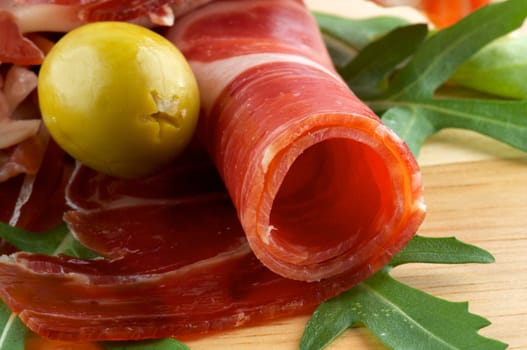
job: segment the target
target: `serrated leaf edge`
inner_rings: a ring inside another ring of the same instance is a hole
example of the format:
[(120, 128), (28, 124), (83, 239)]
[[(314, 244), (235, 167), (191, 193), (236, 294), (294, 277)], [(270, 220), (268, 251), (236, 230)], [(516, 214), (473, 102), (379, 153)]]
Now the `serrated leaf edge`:
[[(437, 340), (448, 348), (454, 350), (461, 350), (458, 348), (453, 346), (440, 337), (437, 336), (432, 333), (397, 305), (393, 303), (382, 294), (378, 292), (368, 284), (368, 280), (367, 280), (359, 285), (377, 297), (383, 302), (397, 310), (399, 310), (409, 321), (413, 325), (422, 330), (432, 338)], [(470, 312), (468, 306), (469, 302), (452, 302), (429, 294), (425, 292), (400, 282), (390, 276), (388, 272), (385, 271), (381, 273), (384, 278), (388, 278), (396, 283), (400, 283), (408, 288), (412, 288), (416, 291), (449, 303), (456, 304), (463, 307), (464, 309), (470, 316), (478, 318), (482, 323), (481, 327), (474, 329), (477, 331), (491, 324), (489, 320), (479, 315)], [(493, 340), (482, 336), (476, 332), (481, 338)], [(363, 321), (364, 325), (369, 329), (366, 321)], [(380, 341), (384, 343), (382, 337), (377, 337)]]

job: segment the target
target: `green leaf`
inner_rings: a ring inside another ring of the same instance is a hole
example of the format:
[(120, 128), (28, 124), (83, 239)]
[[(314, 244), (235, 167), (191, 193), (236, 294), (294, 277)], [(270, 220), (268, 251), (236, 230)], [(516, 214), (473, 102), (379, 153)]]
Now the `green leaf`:
[(452, 75), (462, 64), (480, 49), (493, 40), (498, 38), (519, 27), (527, 15), (527, 0), (509, 0), (504, 2), (489, 5), (479, 9), (452, 26), (438, 32), (423, 43), (412, 59), (400, 72), (395, 78), (387, 94), (388, 98), (394, 100), (402, 100), (409, 99), (416, 100), (432, 97), (434, 91)]
[[(308, 322), (301, 341), (301, 349), (306, 350), (322, 349), (349, 327), (358, 326), (365, 326), (383, 343), (395, 349), (464, 349), (473, 347), (479, 349), (501, 349), (505, 346), (500, 342), (484, 338), (477, 334), (477, 330), (488, 325), (488, 321), (481, 317), (468, 313), (466, 303), (452, 303), (416, 290), (392, 279), (388, 274), (389, 269), (385, 269), (347, 292), (320, 305)], [(466, 244), (454, 238), (433, 238), (416, 236), (389, 262), (389, 267), (414, 262), (437, 263), (489, 263), (495, 259), (487, 252), (474, 246)]]
[(482, 49), (460, 67), (451, 78), (450, 81), (462, 86), (486, 93), (508, 98), (527, 99), (527, 36), (523, 35), (509, 36), (495, 41)]
[(106, 342), (102, 343), (103, 347), (108, 350), (189, 350), (190, 348), (184, 344), (174, 339), (168, 339), (156, 340), (137, 341), (119, 342)]
[(372, 95), (378, 87), (379, 83), (387, 77), (397, 66), (411, 55), (421, 44), (426, 37), (428, 32), (428, 28), (426, 24), (416, 24), (396, 28), (381, 38), (368, 45), (349, 63), (338, 71), (354, 92), (362, 96), (366, 94)]
[(9, 308), (4, 304), (0, 302), (0, 327), (1, 331), (0, 336), (0, 350), (24, 350), (24, 340), (28, 331), (27, 329), (15, 314), (13, 314)]
[(492, 255), (486, 251), (478, 247), (461, 242), (454, 237), (442, 238), (438, 238), (415, 236), (397, 255), (393, 257), (388, 266), (394, 267), (402, 264), (411, 263), (427, 263), (450, 264), (477, 263), (491, 263), (495, 261)]
[(0, 222), (0, 237), (21, 250), (34, 253), (39, 253), (52, 255), (64, 240), (69, 231), (64, 224), (43, 233), (35, 233), (26, 231)]
[(427, 137), (435, 133), (438, 129), (425, 115), (419, 108), (407, 107), (394, 107), (389, 109), (382, 116), (382, 121), (400, 137), (404, 140), (416, 158), (419, 154), (421, 146)]
[(487, 320), (469, 312), (467, 303), (451, 302), (437, 298), (392, 279), (386, 271), (380, 271), (354, 288), (327, 302), (320, 305), (308, 322), (300, 344), (301, 350), (312, 350), (324, 348), (337, 336), (352, 326), (364, 325), (383, 343), (393, 349), (416, 350), (426, 349), (430, 350), (477, 349), (492, 350), (505, 349), (507, 345), (498, 341), (480, 336), (476, 331), (490, 324)]
[[(414, 155), (418, 155), (420, 146), (425, 137), (443, 128), (463, 128), (472, 130), (489, 136), (520, 149), (527, 151), (527, 101), (513, 101), (484, 99), (480, 100), (468, 99), (427, 99), (419, 101), (403, 101), (396, 103), (397, 107), (388, 110), (382, 117), (383, 121), (407, 142)], [(380, 106), (383, 102), (377, 104), (373, 102), (371, 107)]]
[(375, 17), (363, 19), (351, 19), (328, 14), (314, 12), (314, 15), (319, 25), (329, 51), (333, 59), (334, 63), (337, 67), (345, 65), (363, 48), (371, 42), (397, 27), (407, 25), (408, 21), (402, 18), (385, 16)]
[(99, 257), (101, 255), (81, 244), (78, 240), (73, 237), (73, 235), (69, 234), (64, 239), (60, 247), (56, 251), (57, 254), (63, 254), (83, 259), (93, 259)]
[(66, 225), (62, 224), (50, 230), (40, 233), (31, 232), (5, 224), (0, 222), (0, 237), (19, 249), (27, 252), (51, 255), (66, 254), (74, 257), (91, 259), (100, 256), (95, 252), (84, 246), (72, 236)]

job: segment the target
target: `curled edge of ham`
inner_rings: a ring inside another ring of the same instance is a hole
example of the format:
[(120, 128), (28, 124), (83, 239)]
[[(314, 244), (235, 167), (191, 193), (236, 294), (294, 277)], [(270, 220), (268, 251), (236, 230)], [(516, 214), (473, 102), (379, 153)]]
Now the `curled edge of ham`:
[[(235, 1), (217, 1), (177, 22), (166, 35), (185, 53), (195, 73), (201, 89), (204, 113), (198, 133), (215, 162), (230, 194), (251, 247), (261, 262), (274, 272), (287, 278), (308, 281), (317, 281), (342, 274), (352, 266), (365, 265), (381, 256), (385, 264), (413, 236), (424, 217), (425, 209), (421, 176), (415, 160), (402, 140), (379, 120), (347, 87), (334, 71), (315, 23), (301, 1), (282, 1), (264, 0), (247, 2)], [(264, 28), (270, 23), (292, 26), (259, 33), (248, 29), (248, 33), (221, 25), (220, 21), (242, 26), (245, 17), (257, 22), (253, 28)], [(383, 266), (371, 266), (372, 273)], [(298, 74), (304, 74), (309, 77), (306, 81)]]

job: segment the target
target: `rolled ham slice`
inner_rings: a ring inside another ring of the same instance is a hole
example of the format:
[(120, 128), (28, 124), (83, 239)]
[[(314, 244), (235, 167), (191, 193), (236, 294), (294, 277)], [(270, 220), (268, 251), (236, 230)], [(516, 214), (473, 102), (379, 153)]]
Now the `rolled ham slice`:
[[(404, 142), (381, 122), (377, 116), (356, 97), (334, 71), (315, 22), (301, 1), (257, 0), (253, 1), (217, 1), (185, 17), (169, 30), (167, 36), (187, 57), (196, 75), (202, 95), (203, 111), (198, 136), (211, 155), (228, 190), (252, 249), (261, 262), (274, 272), (287, 278), (306, 281), (316, 281), (341, 274), (356, 266), (375, 260), (385, 263), (414, 235), (424, 216), (421, 176), (416, 163)], [(372, 272), (380, 268), (381, 264), (372, 267)]]
[(199, 81), (204, 103), (197, 137), (198, 147), (192, 148), (167, 171), (151, 178), (133, 181), (110, 178), (78, 165), (68, 186), (67, 199), (73, 209), (64, 216), (76, 238), (103, 256), (93, 260), (19, 252), (0, 259), (0, 295), (21, 320), (40, 336), (62, 340), (91, 341), (193, 336), (311, 311), (321, 302), (351, 287), (377, 271), (414, 235), (424, 217), (421, 176), (416, 163), (406, 145), (375, 116), (348, 88), (333, 70), (313, 17), (300, 0), (257, 0), (253, 1), (215, 1), (186, 16), (165, 34), (187, 55)]

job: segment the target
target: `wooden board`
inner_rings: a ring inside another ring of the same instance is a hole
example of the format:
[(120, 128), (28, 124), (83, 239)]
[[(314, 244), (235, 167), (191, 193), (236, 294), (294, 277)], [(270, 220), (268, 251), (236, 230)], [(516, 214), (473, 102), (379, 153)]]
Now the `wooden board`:
[[(428, 140), (419, 159), (422, 168), (425, 187), (425, 195), (428, 211), (426, 220), (419, 232), (421, 235), (438, 237), (453, 236), (486, 249), (494, 255), (496, 262), (488, 265), (473, 264), (465, 265), (434, 265), (416, 264), (397, 267), (392, 274), (403, 282), (437, 296), (453, 301), (469, 301), (469, 310), (487, 318), (493, 323), (479, 333), (508, 343), (510, 350), (527, 350), (527, 154), (473, 133), (454, 130), (445, 130)], [(241, 329), (186, 343), (194, 350), (214, 349), (218, 350), (267, 349), (288, 350), (297, 349), (307, 317), (298, 317), (270, 323), (264, 326)], [(309, 0), (308, 5), (315, 9), (360, 17), (375, 14), (377, 10), (370, 4), (354, 0)], [(348, 330), (327, 349), (379, 350), (385, 348), (363, 329)], [(406, 9), (394, 11), (414, 19), (420, 15)]]

